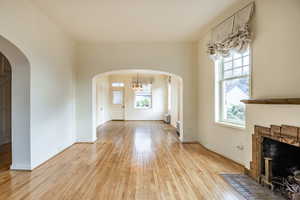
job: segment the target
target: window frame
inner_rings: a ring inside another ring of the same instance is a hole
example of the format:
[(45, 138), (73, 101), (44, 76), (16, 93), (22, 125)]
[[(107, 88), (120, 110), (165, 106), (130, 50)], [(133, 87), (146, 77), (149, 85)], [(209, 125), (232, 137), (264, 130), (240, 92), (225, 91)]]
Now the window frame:
[[(150, 94), (148, 95), (138, 95), (136, 94), (140, 91), (134, 91), (134, 109), (141, 110), (147, 110), (152, 109), (153, 103), (153, 99), (152, 86), (154, 85), (150, 84), (151, 85)], [(136, 102), (137, 96), (150, 96), (150, 106), (148, 107), (138, 107), (136, 106)]]
[[(224, 83), (227, 81), (233, 80), (237, 80), (243, 78), (248, 78), (248, 95), (250, 99), (252, 95), (252, 50), (249, 45), (248, 49), (249, 53), (249, 63), (248, 68), (249, 66), (249, 71), (247, 75), (243, 75), (230, 77), (228, 78), (224, 78), (224, 66), (225, 65), (224, 58), (219, 59), (215, 61), (215, 122), (219, 124), (235, 128), (240, 128), (245, 129), (246, 123), (246, 106), (245, 109), (245, 122), (243, 123), (239, 123), (229, 120), (225, 120), (224, 117), (224, 112), (225, 100), (223, 92), (224, 88)], [(234, 61), (239, 59), (241, 57), (230, 60), (234, 63)], [(244, 66), (242, 62), (242, 66), (237, 68), (241, 68)]]

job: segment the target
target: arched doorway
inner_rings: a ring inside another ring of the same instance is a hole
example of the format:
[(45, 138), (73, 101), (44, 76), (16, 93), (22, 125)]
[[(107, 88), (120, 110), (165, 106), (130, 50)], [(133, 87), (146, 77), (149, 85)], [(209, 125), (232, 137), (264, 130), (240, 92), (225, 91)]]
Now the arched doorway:
[(0, 52), (0, 171), (7, 170), (10, 166), (12, 161), (11, 144), (12, 139), (11, 132), (11, 88), (12, 76), (11, 67), (10, 63), (6, 57)]
[[(180, 76), (167, 72), (160, 71), (156, 70), (142, 69), (124, 69), (122, 70), (117, 70), (101, 73), (93, 77), (92, 82), (92, 119), (93, 123), (92, 128), (92, 141), (95, 141), (97, 138), (97, 129), (99, 125), (98, 120), (98, 115), (97, 111), (101, 110), (102, 112), (103, 108), (97, 106), (98, 98), (97, 92), (98, 88), (98, 80), (106, 76), (119, 75), (129, 75), (129, 77), (138, 73), (141, 77), (148, 75), (148, 77), (154, 75), (163, 75), (167, 78), (166, 81), (166, 88), (169, 82), (170, 86), (167, 90), (172, 89), (171, 96), (177, 95), (169, 101), (169, 97), (167, 97), (167, 109), (165, 113), (171, 116), (170, 124), (177, 128), (177, 122), (179, 122), (178, 131), (179, 138), (182, 142), (184, 134), (183, 129), (184, 124), (183, 117), (183, 80)], [(129, 106), (124, 104), (124, 108), (128, 108)], [(136, 119), (132, 119), (132, 117), (128, 117), (132, 120), (138, 120)], [(113, 82), (109, 82), (110, 86)], [(139, 121), (143, 118), (139, 117)], [(126, 117), (123, 119), (126, 120)], [(170, 102), (172, 105), (171, 107)], [(173, 89), (176, 88), (176, 90)], [(112, 95), (111, 98), (112, 101)], [(134, 98), (129, 98), (132, 99)], [(170, 109), (169, 107), (170, 104)], [(129, 112), (132, 113), (134, 112)]]
[[(0, 36), (0, 47), (1, 57), (0, 61), (4, 62), (5, 67), (4, 74), (11, 74), (7, 81), (7, 75), (6, 80), (5, 92), (9, 91), (11, 93), (5, 95), (6, 106), (8, 101), (11, 105), (5, 110), (6, 116), (5, 120), (1, 118), (1, 124), (3, 121), (6, 125), (7, 123), (6, 128), (2, 128), (2, 123), (1, 125), (1, 129), (10, 130), (11, 138), (10, 136), (11, 148), (11, 161), (7, 162), (8, 166), (11, 162), (11, 165), (6, 167), (10, 167), (10, 169), (17, 170), (32, 170), (31, 162), (30, 133), (31, 127), (30, 120), (31, 122), (30, 107), (30, 65), (29, 61), (23, 52), (16, 46), (4, 37)], [(3, 96), (0, 94), (0, 98)]]

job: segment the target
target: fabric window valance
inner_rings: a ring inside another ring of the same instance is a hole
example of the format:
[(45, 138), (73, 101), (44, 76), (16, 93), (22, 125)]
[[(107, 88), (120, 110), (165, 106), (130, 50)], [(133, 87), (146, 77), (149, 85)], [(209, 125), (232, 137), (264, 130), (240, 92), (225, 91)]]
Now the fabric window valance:
[(236, 51), (241, 53), (246, 50), (251, 41), (251, 35), (252, 35), (250, 30), (249, 23), (253, 14), (254, 10), (254, 3), (251, 3), (234, 14), (212, 29), (211, 34), (211, 40), (208, 45), (208, 54), (214, 59), (221, 57), (225, 57), (229, 56), (231, 51)]

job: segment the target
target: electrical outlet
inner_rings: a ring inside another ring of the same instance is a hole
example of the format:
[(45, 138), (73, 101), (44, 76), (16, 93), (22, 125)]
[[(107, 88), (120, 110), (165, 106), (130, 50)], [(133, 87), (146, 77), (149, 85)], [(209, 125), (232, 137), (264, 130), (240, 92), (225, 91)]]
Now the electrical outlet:
[(244, 146), (242, 145), (237, 145), (236, 148), (241, 151), (245, 150), (244, 149)]

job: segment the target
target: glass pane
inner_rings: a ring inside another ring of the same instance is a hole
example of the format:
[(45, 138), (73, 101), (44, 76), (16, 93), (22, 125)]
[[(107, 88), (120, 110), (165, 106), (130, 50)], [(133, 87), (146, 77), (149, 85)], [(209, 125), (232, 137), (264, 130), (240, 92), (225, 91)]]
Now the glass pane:
[(242, 58), (235, 60), (234, 61), (234, 67), (238, 67), (242, 66)]
[(123, 104), (123, 92), (121, 91), (115, 91), (111, 92), (113, 93), (113, 104)]
[(241, 76), (242, 74), (242, 68), (236, 68), (238, 69), (234, 69), (233, 74), (233, 76)]
[(244, 66), (243, 69), (243, 75), (248, 75), (249, 73), (249, 66)]
[(250, 56), (245, 56), (247, 57), (243, 57), (243, 65), (249, 65), (249, 60), (250, 62), (249, 57)]
[(232, 77), (232, 75), (233, 71), (231, 70), (227, 70), (229, 71), (224, 71), (224, 79)]
[(229, 62), (224, 63), (224, 70), (227, 70), (232, 68), (232, 62), (231, 61)]
[(135, 102), (135, 108), (143, 108), (148, 109), (146, 108), (151, 108), (151, 95), (136, 95)]
[(228, 56), (230, 57), (225, 57), (224, 60), (224, 62), (232, 61), (232, 56)]
[(233, 55), (233, 59), (236, 59), (241, 57), (242, 55), (239, 53), (234, 53)]
[(222, 121), (224, 121), (237, 124), (244, 124), (245, 122), (245, 106), (244, 104), (240, 102), (240, 100), (249, 98), (249, 82), (248, 78), (241, 78), (239, 79), (229, 80), (223, 82), (223, 95), (222, 93), (223, 98), (222, 113), (223, 113), (222, 117)]
[(120, 82), (113, 82), (112, 85), (112, 87), (124, 87), (124, 83)]

